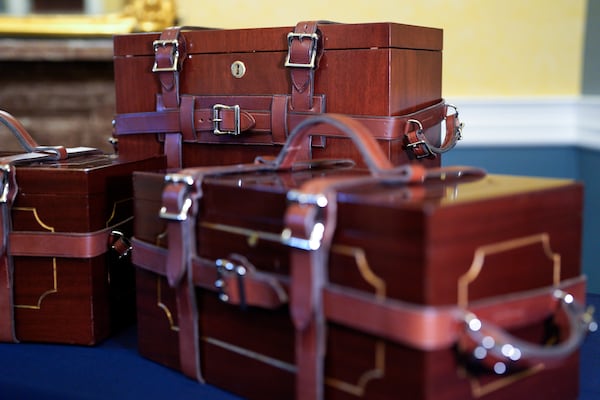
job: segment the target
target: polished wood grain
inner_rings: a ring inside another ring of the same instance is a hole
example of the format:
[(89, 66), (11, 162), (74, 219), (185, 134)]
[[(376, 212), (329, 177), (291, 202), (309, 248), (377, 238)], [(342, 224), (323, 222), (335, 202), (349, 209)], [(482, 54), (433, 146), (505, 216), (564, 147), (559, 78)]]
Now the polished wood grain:
[[(423, 186), (361, 185), (339, 192), (337, 224), (328, 266), (328, 279), (332, 283), (364, 292), (423, 305), (456, 305), (459, 301), (458, 279), (469, 271), (478, 248), (546, 233), (552, 251), (560, 255), (560, 280), (579, 276), (582, 220), (582, 186), (572, 181), (493, 175), (481, 179), (456, 183), (434, 182)], [(522, 399), (540, 396), (546, 399), (576, 399), (578, 389), (578, 353), (573, 354), (558, 368), (539, 368), (498, 376), (469, 367), (455, 348), (423, 351), (329, 322), (325, 371), (325, 394), (327, 399), (380, 399), (399, 398), (422, 399)], [(197, 289), (200, 315), (202, 371), (208, 382), (249, 399), (274, 398), (294, 398), (294, 331), (287, 306), (272, 311), (249, 306), (245, 309), (220, 302), (215, 293)], [(286, 205), (285, 192), (317, 176), (350, 172), (313, 172), (286, 174), (248, 174), (205, 178), (198, 221), (197, 248), (200, 256), (210, 259), (225, 258), (234, 253), (244, 255), (258, 268), (285, 278), (289, 272), (289, 249), (278, 243), (260, 239), (258, 232), (281, 233)], [(530, 245), (513, 247), (486, 257), (481, 273), (469, 286), (468, 301), (550, 285), (554, 282), (554, 263), (549, 259), (543, 243), (534, 241)], [(143, 271), (138, 282), (138, 303), (145, 325), (138, 332), (143, 342), (142, 356), (177, 369), (176, 353), (163, 351), (165, 338), (177, 336), (165, 332), (165, 314), (159, 302), (176, 311), (174, 294), (162, 276)], [(164, 221), (157, 217), (163, 183), (160, 174), (135, 174), (136, 212), (135, 235), (141, 240), (166, 246)], [(532, 321), (531, 325), (515, 328), (513, 334), (541, 344), (548, 333), (541, 321)], [(363, 253), (373, 279), (368, 279), (351, 254)], [(222, 226), (242, 228), (247, 234), (228, 233)], [(161, 301), (157, 300), (156, 282), (161, 284)]]
[[(111, 252), (107, 242), (106, 253), (88, 258), (14, 256), (14, 295), (16, 336), (21, 341), (93, 345), (134, 321), (135, 313), (134, 272), (129, 257), (121, 258)], [(77, 157), (64, 161), (40, 163), (18, 166), (16, 172), (19, 191), (12, 209), (12, 227), (15, 232), (77, 233), (82, 234), (99, 231), (130, 219), (133, 215), (133, 205), (131, 176), (134, 170), (158, 170), (164, 167), (164, 158), (160, 157), (128, 163), (110, 155), (98, 154)], [(132, 222), (127, 222), (117, 228), (129, 238), (132, 233)]]
[[(389, 116), (403, 115), (436, 103), (441, 99), (442, 55), (442, 31), (438, 29), (387, 23), (367, 24), (327, 24), (319, 25), (323, 35), (324, 52), (315, 75), (315, 95), (325, 95), (326, 112), (360, 115)], [(287, 52), (287, 35), (293, 27), (255, 29), (203, 30), (182, 31), (186, 41), (187, 54), (180, 77), (180, 93), (196, 95), (286, 95), (291, 93), (290, 74), (284, 63)], [(155, 34), (118, 35), (114, 39), (114, 59), (117, 114), (153, 111), (157, 109), (156, 96), (162, 92), (158, 79), (151, 71), (154, 60), (152, 42), (159, 37)], [(210, 144), (186, 143), (183, 150), (183, 167), (252, 161), (258, 155), (275, 155), (280, 149), (279, 145), (246, 145), (241, 137), (236, 144), (228, 144), (221, 150)], [(147, 156), (161, 152), (162, 144), (155, 135), (119, 136), (119, 152), (128, 157)], [(356, 160), (360, 159), (346, 139), (327, 140), (326, 149), (316, 148), (314, 157), (349, 157)], [(402, 132), (398, 132), (398, 137), (380, 141), (381, 147), (395, 164), (415, 162), (403, 147)], [(236, 61), (244, 62), (247, 73), (240, 79), (231, 74), (231, 64)], [(426, 129), (426, 136), (434, 143), (440, 143), (440, 124)], [(418, 161), (432, 166), (441, 164), (439, 158)]]

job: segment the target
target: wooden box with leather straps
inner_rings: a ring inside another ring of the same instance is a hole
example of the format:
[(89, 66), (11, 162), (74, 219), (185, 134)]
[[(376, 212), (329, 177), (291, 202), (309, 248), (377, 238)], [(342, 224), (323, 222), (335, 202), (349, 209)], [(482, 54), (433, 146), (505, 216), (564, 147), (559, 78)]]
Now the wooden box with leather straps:
[[(114, 58), (116, 105), (113, 135), (120, 155), (130, 158), (166, 153), (170, 168), (252, 162), (257, 155), (277, 155), (294, 126), (308, 117), (322, 112), (346, 114), (366, 125), (392, 164), (415, 163), (439, 167), (442, 153), (452, 148), (461, 135), (457, 109), (442, 98), (442, 57), (443, 33), (440, 29), (394, 23), (345, 24), (302, 20), (294, 27), (231, 29), (212, 29), (193, 27), (171, 27), (160, 33), (138, 33), (114, 36)], [(326, 130), (312, 139), (312, 158), (351, 158), (358, 162), (363, 161), (349, 141)]]
[[(192, 379), (215, 385), (245, 398), (310, 399), (501, 399), (512, 398), (577, 399), (578, 386), (578, 348), (588, 331), (595, 327), (591, 313), (585, 309), (585, 279), (580, 269), (582, 184), (560, 179), (490, 175), (477, 168), (456, 166), (433, 168), (410, 164), (393, 166), (365, 126), (347, 116), (323, 114), (299, 123), (278, 156), (232, 166), (187, 168), (166, 174), (138, 173), (134, 174), (135, 214), (133, 261), (137, 268), (138, 345), (143, 356), (183, 372)], [(355, 144), (366, 168), (308, 159), (309, 135), (319, 129), (333, 129)]]
[(135, 316), (134, 272), (129, 251), (133, 225), (132, 173), (137, 170), (152, 171), (163, 169), (166, 161), (162, 156), (134, 161), (126, 161), (92, 148), (65, 148), (61, 146), (39, 146), (18, 120), (8, 113), (0, 110), (0, 123), (18, 139), (25, 151), (0, 154), (1, 195), (0, 200), (1, 215), (2, 261), (0, 265), (0, 342), (41, 342), (86, 345), (94, 345), (118, 330), (133, 324)]

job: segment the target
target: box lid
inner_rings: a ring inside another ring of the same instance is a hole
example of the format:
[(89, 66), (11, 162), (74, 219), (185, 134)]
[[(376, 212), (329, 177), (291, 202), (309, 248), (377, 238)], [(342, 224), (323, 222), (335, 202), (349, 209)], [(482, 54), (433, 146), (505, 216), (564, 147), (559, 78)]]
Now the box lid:
[(19, 195), (85, 195), (89, 195), (106, 192), (110, 187), (118, 187), (117, 180), (121, 179), (130, 186), (131, 175), (134, 170), (148, 168), (145, 164), (152, 165), (152, 160), (132, 161), (124, 160), (115, 155), (96, 153), (82, 156), (78, 156), (64, 160), (35, 162), (16, 166), (16, 172)]
[[(394, 23), (380, 22), (378, 23), (346, 24), (330, 23), (319, 24), (319, 28), (323, 35), (324, 50), (332, 50), (382, 48), (415, 49), (441, 51), (443, 46), (443, 33), (442, 29)], [(249, 52), (288, 51), (287, 34), (293, 31), (294, 27), (271, 27), (269, 28), (183, 30), (188, 54)], [(114, 56), (143, 56), (154, 55), (152, 41), (159, 39), (160, 33), (135, 33), (137, 34), (115, 35), (114, 40)]]

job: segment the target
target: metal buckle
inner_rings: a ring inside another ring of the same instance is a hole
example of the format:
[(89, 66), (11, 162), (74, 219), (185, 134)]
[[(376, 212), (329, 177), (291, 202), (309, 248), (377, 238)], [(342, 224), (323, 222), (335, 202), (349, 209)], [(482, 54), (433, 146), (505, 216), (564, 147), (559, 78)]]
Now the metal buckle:
[[(433, 152), (431, 149), (429, 143), (422, 139), (414, 142), (408, 143), (407, 142), (406, 147), (412, 150), (414, 154), (417, 159), (427, 158), (435, 154)], [(423, 126), (419, 120), (413, 119), (408, 119), (407, 124), (412, 123), (418, 125), (417, 133), (417, 137), (421, 136), (423, 132)], [(415, 153), (415, 149), (420, 146), (423, 146), (425, 150), (425, 153), (421, 155)]]
[[(464, 127), (464, 123), (460, 122), (455, 126), (455, 136), (457, 141), (462, 139), (462, 131)], [(458, 118), (459, 116), (458, 108), (455, 105), (451, 104), (447, 104), (447, 107), (450, 108), (454, 109), (454, 114), (457, 122), (458, 121), (460, 120)], [(443, 119), (447, 119), (448, 115), (446, 115)]]
[(156, 59), (152, 68), (152, 72), (174, 72), (178, 70), (179, 52), (179, 42), (175, 39), (172, 40), (157, 40), (153, 41), (153, 46), (155, 54), (157, 53), (159, 48), (163, 47), (172, 46), (171, 55), (171, 66), (165, 67), (158, 67)]
[[(307, 68), (315, 68), (317, 49), (319, 36), (315, 33), (297, 33), (291, 32), (287, 34), (288, 46), (288, 54), (287, 54), (284, 66), (286, 67)], [(290, 61), (291, 55), (291, 51), (290, 51), (293, 40), (297, 39), (301, 41), (306, 38), (311, 39), (310, 60), (309, 64), (299, 63), (293, 63)]]
[[(292, 232), (289, 228), (285, 228), (282, 232), (280, 238), (282, 243), (291, 247), (309, 251), (314, 251), (320, 249), (325, 230), (325, 224), (321, 221), (316, 221), (312, 228), (308, 239), (292, 236)], [(326, 196), (322, 194), (310, 194), (294, 190), (290, 190), (287, 194), (287, 200), (302, 205), (310, 205), (315, 206), (321, 209), (325, 208), (328, 204), (328, 200)]]
[[(173, 221), (183, 221), (187, 220), (192, 204), (192, 200), (190, 197), (186, 197), (182, 205), (180, 210), (177, 212), (168, 212), (165, 206), (161, 207), (159, 214), (160, 218)], [(164, 179), (166, 183), (180, 184), (185, 184), (186, 196), (194, 184), (194, 181), (193, 177), (189, 175), (173, 173), (174, 174), (167, 174)]]
[(217, 279), (214, 283), (215, 288), (218, 290), (218, 296), (219, 300), (226, 303), (229, 302), (230, 298), (226, 291), (226, 283), (224, 279), (226, 274), (235, 273), (237, 277), (239, 294), (240, 307), (245, 310), (246, 306), (246, 299), (244, 283), (243, 281), (248, 271), (244, 265), (235, 265), (232, 261), (225, 259), (217, 259), (215, 263), (217, 271)]
[(132, 245), (129, 239), (125, 235), (124, 233), (120, 231), (115, 230), (110, 232), (109, 240), (110, 248), (116, 252), (118, 259), (122, 259), (130, 254), (132, 249)]
[(1, 188), (0, 199), (0, 203), (8, 203), (8, 196), (10, 189), (9, 184), (10, 186), (10, 180), (9, 175), (11, 171), (11, 166), (8, 164), (2, 164), (0, 167), (0, 171), (2, 175), (0, 182)]
[[(221, 104), (214, 104), (213, 107), (213, 133), (216, 135), (232, 135), (236, 136), (240, 134), (240, 115), (241, 113), (239, 105), (229, 106)], [(221, 124), (222, 120), (220, 113), (223, 110), (234, 110), (234, 130), (221, 130)]]

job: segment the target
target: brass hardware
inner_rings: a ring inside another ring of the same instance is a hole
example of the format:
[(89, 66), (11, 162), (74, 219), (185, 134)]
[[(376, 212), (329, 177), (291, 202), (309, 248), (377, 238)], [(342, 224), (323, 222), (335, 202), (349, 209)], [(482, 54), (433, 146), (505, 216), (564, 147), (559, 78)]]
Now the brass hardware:
[(231, 74), (236, 78), (241, 78), (245, 75), (246, 71), (246, 67), (244, 63), (241, 61), (237, 60), (232, 63), (230, 68), (231, 70)]

